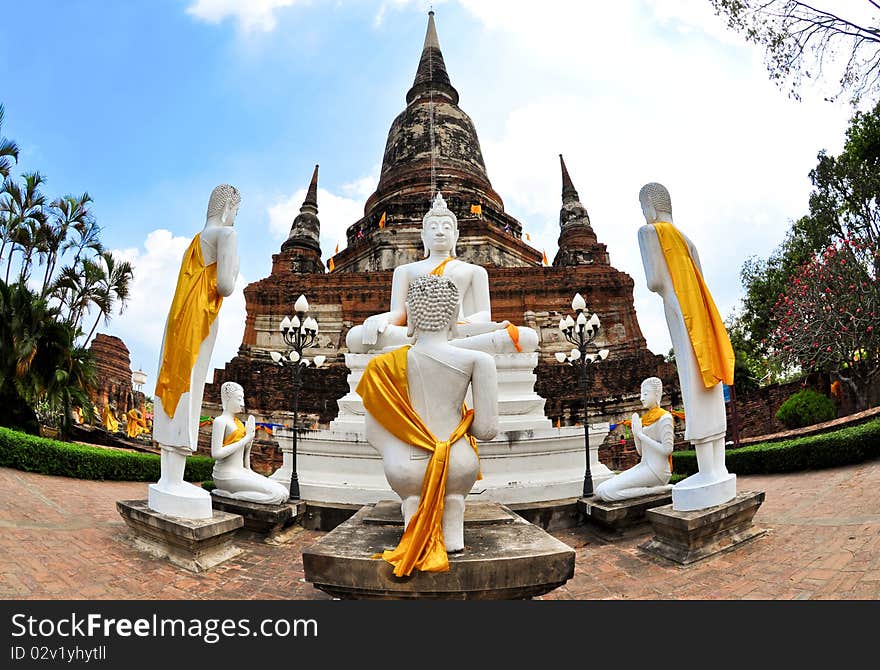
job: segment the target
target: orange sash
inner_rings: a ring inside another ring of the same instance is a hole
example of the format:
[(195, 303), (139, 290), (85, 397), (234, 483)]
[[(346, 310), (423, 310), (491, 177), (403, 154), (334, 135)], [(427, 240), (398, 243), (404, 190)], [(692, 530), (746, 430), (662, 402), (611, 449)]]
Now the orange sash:
[(393, 351), (378, 355), (369, 362), (356, 389), (357, 393), (362, 397), (365, 409), (390, 433), (406, 444), (411, 444), (432, 453), (426, 468), (418, 506), (407, 527), (398, 546), (379, 555), (394, 566), (395, 576), (407, 576), (415, 569), (430, 572), (444, 572), (450, 569), (442, 531), (442, 520), (449, 463), (448, 456), (451, 445), (466, 436), (472, 447), (477, 451), (476, 439), (466, 433), (474, 419), (474, 410), (463, 411), (463, 418), (447, 440), (438, 440), (424, 423), (410, 402), (406, 375), (408, 344)]
[(178, 277), (177, 286), (170, 310), (165, 332), (164, 349), (155, 392), (160, 399), (165, 413), (172, 419), (182, 393), (190, 391), (190, 377), (201, 346), (219, 312), (223, 299), (217, 292), (217, 270), (216, 263), (205, 266), (202, 254), (199, 234), (197, 234), (184, 255)]
[(712, 297), (699, 270), (693, 260), (684, 237), (670, 222), (658, 222), (654, 224), (689, 336), (700, 370), (704, 387), (711, 388), (721, 381), (732, 386), (734, 379), (734, 355), (728, 334)]
[(246, 434), (245, 426), (237, 417), (233, 417), (236, 428), (232, 433), (224, 439), (223, 446), (226, 446), (243, 438)]
[[(641, 415), (642, 426), (647, 427), (659, 420), (669, 412), (658, 406), (651, 409)], [(670, 472), (672, 472), (673, 463), (672, 454), (670, 453), (668, 457)]]

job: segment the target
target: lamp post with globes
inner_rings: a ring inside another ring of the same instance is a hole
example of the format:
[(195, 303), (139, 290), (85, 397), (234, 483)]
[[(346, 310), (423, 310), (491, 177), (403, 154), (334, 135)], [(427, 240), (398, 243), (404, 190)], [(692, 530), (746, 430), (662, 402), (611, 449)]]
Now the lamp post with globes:
[[(283, 339), (289, 350), (286, 355), (276, 351), (269, 352), (272, 359), (277, 365), (293, 367), (293, 396), (292, 400), (293, 414), (292, 437), (292, 469), (290, 483), (290, 500), (295, 501), (300, 500), (300, 493), (296, 462), (297, 448), (298, 395), (302, 387), (302, 371), (312, 362), (303, 357), (303, 351), (314, 345), (319, 330), (317, 321), (312, 316), (306, 316), (309, 310), (309, 305), (305, 296), (301, 294), (294, 304), (294, 318), (284, 317), (279, 326)], [(321, 367), (327, 358), (318, 354), (313, 360), (315, 367)]]
[(585, 471), (583, 489), (583, 497), (593, 495), (592, 475), (590, 466), (589, 427), (587, 420), (587, 411), (589, 384), (589, 375), (593, 364), (606, 359), (609, 353), (607, 349), (600, 349), (592, 343), (600, 330), (600, 319), (596, 313), (590, 313), (581, 294), (577, 292), (571, 304), (576, 315), (573, 319), (570, 314), (559, 321), (559, 328), (567, 341), (575, 346), (568, 355), (559, 351), (555, 355), (558, 362), (572, 365), (579, 370), (579, 383), (583, 392), (584, 410)]

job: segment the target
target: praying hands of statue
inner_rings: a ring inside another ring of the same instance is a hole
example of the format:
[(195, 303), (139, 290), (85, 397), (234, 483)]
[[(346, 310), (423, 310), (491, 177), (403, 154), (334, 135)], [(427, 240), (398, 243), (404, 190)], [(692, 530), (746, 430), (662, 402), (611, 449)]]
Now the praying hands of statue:
[(245, 425), (245, 440), (242, 453), (243, 465), (247, 470), (251, 470), (251, 449), (253, 441), (255, 437), (255, 418), (253, 415), (249, 415)]
[(637, 451), (641, 456), (642, 451), (641, 446), (641, 442), (645, 437), (642, 427), (642, 423), (638, 414), (633, 413), (631, 419), (631, 427), (634, 439), (634, 443)]

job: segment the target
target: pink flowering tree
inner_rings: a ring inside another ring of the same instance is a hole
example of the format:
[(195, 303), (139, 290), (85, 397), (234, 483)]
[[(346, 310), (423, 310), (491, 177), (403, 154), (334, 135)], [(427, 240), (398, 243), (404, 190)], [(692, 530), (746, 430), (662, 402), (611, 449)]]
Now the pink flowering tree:
[(784, 365), (808, 371), (826, 371), (834, 374), (852, 390), (860, 410), (868, 407), (871, 389), (880, 371), (880, 285), (876, 270), (880, 256), (875, 245), (847, 237), (830, 245), (798, 269), (775, 304), (771, 318), (772, 327), (768, 341), (771, 352)]

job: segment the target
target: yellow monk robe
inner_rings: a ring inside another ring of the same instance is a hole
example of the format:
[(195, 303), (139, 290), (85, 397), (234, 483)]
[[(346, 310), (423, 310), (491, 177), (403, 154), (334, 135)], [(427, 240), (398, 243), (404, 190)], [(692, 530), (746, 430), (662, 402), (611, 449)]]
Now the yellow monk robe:
[(119, 423), (113, 412), (106, 403), (102, 411), (102, 424), (104, 428), (111, 432), (118, 432)]
[[(664, 416), (671, 413), (663, 409), (658, 406), (653, 408), (642, 414), (640, 417), (643, 429), (647, 427), (659, 420)], [(672, 455), (671, 452), (668, 457), (670, 472), (672, 471), (672, 466), (673, 462)]]
[(355, 391), (362, 397), (365, 409), (390, 433), (403, 442), (424, 449), (432, 454), (427, 464), (418, 506), (408, 525), (398, 546), (381, 554), (383, 558), (394, 566), (394, 575), (407, 576), (415, 569), (431, 572), (442, 572), (450, 569), (442, 531), (442, 520), (449, 463), (448, 459), (450, 446), (463, 437), (467, 437), (472, 447), (477, 452), (476, 439), (466, 433), (474, 419), (474, 410), (463, 411), (463, 418), (447, 440), (438, 440), (424, 423), (410, 402), (406, 373), (409, 344), (398, 349), (377, 356), (369, 362)]
[(136, 409), (133, 408), (126, 413), (127, 420), (126, 433), (129, 438), (135, 438), (141, 433), (146, 431), (146, 420), (140, 416)]
[(689, 336), (700, 370), (704, 386), (710, 389), (720, 381), (732, 386), (734, 379), (734, 355), (728, 334), (712, 297), (699, 270), (691, 257), (688, 246), (683, 236), (670, 222), (658, 222), (654, 224)]
[[(522, 349), (519, 343), (519, 332), (516, 326), (512, 324), (508, 324), (506, 328), (508, 334), (512, 341), (517, 352), (521, 352)], [(442, 276), (446, 265), (451, 261), (454, 260), (453, 257), (449, 257), (442, 262), (428, 274), (438, 276)], [(468, 322), (459, 322), (463, 324)]]
[(246, 434), (246, 430), (244, 425), (237, 417), (233, 417), (236, 428), (230, 435), (224, 438), (223, 446), (227, 446), (232, 443), (242, 439)]
[(218, 293), (216, 287), (217, 268), (215, 263), (206, 266), (203, 259), (199, 234), (197, 234), (184, 255), (179, 274), (176, 291), (171, 306), (166, 327), (163, 356), (156, 387), (156, 393), (166, 414), (173, 419), (181, 394), (190, 391), (190, 377), (202, 343), (208, 335), (212, 324), (219, 312), (223, 299)]

